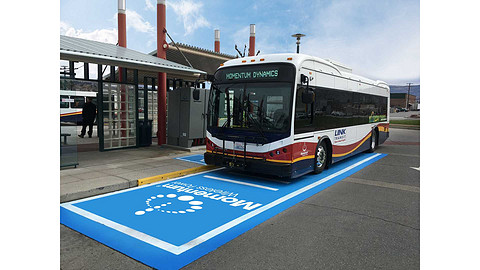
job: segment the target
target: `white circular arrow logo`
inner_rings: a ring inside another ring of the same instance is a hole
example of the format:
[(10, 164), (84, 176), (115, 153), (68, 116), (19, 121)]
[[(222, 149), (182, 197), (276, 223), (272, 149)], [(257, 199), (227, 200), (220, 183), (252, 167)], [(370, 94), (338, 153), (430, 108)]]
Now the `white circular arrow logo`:
[(194, 200), (196, 197), (188, 195), (178, 196), (178, 198), (176, 194), (169, 194), (165, 195), (161, 194), (157, 194), (159, 195), (149, 197), (146, 201), (147, 208), (143, 210), (136, 211), (135, 215), (139, 216), (143, 215), (148, 212), (152, 212), (156, 210), (163, 213), (172, 214), (181, 214), (192, 213), (203, 208), (202, 206), (203, 202), (198, 200)]

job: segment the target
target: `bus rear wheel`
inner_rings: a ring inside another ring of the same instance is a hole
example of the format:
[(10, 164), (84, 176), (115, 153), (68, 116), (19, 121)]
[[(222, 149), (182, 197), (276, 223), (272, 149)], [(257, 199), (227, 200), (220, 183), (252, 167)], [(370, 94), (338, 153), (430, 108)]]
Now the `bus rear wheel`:
[(325, 141), (323, 141), (318, 144), (317, 145), (314, 163), (314, 173), (317, 174), (321, 173), (325, 168), (327, 163), (328, 150)]

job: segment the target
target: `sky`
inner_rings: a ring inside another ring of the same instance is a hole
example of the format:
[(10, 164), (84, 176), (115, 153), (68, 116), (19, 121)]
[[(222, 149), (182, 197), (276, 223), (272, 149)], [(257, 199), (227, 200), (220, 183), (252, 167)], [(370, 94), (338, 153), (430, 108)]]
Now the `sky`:
[[(291, 35), (297, 33), (305, 34), (301, 41), (300, 52), (311, 55), (340, 62), (352, 68), (354, 73), (376, 80), (382, 80), (392, 85), (404, 85), (409, 83), (420, 84), (420, 0), (385, 1), (361, 0), (317, 0), (303, 1), (265, 0), (249, 1), (191, 0), (167, 0), (167, 16), (166, 29), (175, 41), (211, 50), (214, 48), (214, 29), (220, 29), (221, 52), (237, 56), (235, 45), (242, 49), (249, 42), (249, 24), (256, 24), (256, 51), (260, 50), (260, 54), (296, 52), (296, 40)], [(117, 18), (118, 2), (114, 0), (103, 1), (93, 0), (60, 0), (60, 34), (117, 44)], [(147, 54), (156, 49), (156, 0), (127, 0), (127, 47)]]

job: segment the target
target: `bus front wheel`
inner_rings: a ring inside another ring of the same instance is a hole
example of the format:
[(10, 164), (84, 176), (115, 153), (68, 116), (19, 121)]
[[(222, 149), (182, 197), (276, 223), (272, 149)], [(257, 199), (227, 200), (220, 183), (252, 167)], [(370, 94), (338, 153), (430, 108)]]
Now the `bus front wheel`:
[(325, 141), (322, 141), (317, 145), (314, 163), (314, 173), (316, 174), (320, 173), (325, 169), (327, 162), (328, 150)]
[(370, 143), (370, 147), (368, 151), (369, 152), (371, 153), (375, 151), (377, 147), (377, 143), (378, 139), (377, 141), (378, 134), (376, 129), (373, 129), (372, 131)]

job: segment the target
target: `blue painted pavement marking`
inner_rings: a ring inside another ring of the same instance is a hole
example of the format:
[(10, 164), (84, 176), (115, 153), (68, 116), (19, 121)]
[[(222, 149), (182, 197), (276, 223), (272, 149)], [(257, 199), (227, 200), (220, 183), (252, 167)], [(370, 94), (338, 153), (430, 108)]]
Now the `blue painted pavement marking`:
[(191, 162), (199, 164), (206, 165), (205, 161), (204, 160), (204, 155), (202, 154), (198, 154), (196, 155), (186, 156), (174, 158), (176, 159)]
[(330, 186), (384, 157), (385, 154), (360, 154), (337, 164), (318, 175), (311, 174), (294, 180), (289, 184), (269, 181), (221, 169), (187, 176), (166, 181), (67, 203), (61, 204), (61, 223), (150, 266), (161, 269), (177, 269), (186, 265), (284, 210)]

